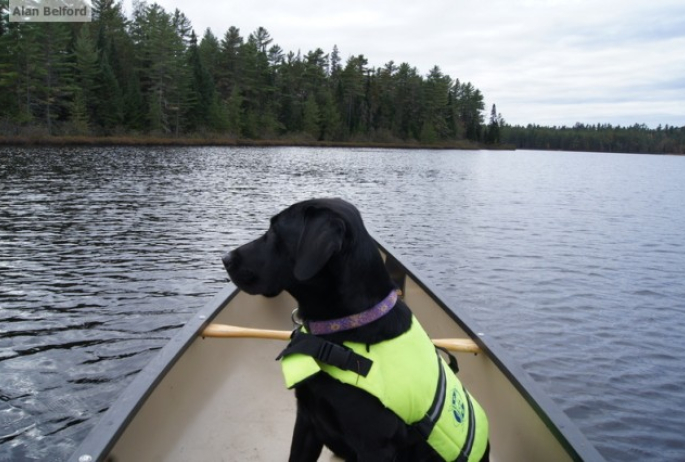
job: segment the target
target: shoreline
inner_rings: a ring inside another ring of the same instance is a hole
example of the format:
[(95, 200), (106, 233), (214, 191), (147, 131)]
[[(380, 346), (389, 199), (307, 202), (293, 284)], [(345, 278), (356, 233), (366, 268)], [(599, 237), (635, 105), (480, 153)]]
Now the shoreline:
[(176, 138), (137, 136), (119, 136), (103, 137), (81, 136), (50, 136), (33, 137), (19, 136), (0, 136), (0, 146), (30, 147), (45, 146), (57, 147), (88, 146), (147, 146), (151, 147), (170, 146), (176, 147), (180, 146), (199, 147), (205, 146), (248, 147), (295, 147), (356, 148), (409, 149), (438, 150), (515, 150), (514, 145), (487, 145), (464, 140), (446, 143), (424, 144), (416, 142), (372, 142), (352, 141), (348, 142), (334, 141), (315, 141), (288, 139), (262, 140), (227, 138)]

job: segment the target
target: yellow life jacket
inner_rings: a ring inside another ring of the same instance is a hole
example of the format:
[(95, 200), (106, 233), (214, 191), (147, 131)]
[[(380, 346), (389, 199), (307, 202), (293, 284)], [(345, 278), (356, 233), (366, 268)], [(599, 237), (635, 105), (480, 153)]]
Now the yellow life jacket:
[[(379, 399), (384, 406), (392, 411), (406, 423), (415, 427), (437, 453), (446, 461), (478, 462), (485, 453), (488, 441), (488, 423), (484, 411), (465, 389), (440, 355), (436, 353), (435, 347), (417, 319), (413, 317), (411, 329), (396, 338), (368, 346), (360, 343), (344, 342), (345, 346), (357, 360), (349, 360), (350, 366), (341, 368), (329, 364), (311, 355), (283, 350), (281, 364), (287, 388), (293, 388), (318, 372), (323, 372), (343, 383), (360, 388)], [(358, 359), (371, 361), (362, 373), (353, 365), (361, 363)], [(320, 340), (337, 348), (342, 347)]]

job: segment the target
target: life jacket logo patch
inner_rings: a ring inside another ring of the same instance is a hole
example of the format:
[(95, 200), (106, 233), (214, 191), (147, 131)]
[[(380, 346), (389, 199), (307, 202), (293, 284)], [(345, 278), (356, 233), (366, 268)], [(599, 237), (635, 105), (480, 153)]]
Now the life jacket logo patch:
[(451, 402), (451, 409), (453, 416), (455, 420), (458, 425), (463, 423), (464, 421), (466, 410), (465, 404), (458, 389), (454, 388), (452, 391)]

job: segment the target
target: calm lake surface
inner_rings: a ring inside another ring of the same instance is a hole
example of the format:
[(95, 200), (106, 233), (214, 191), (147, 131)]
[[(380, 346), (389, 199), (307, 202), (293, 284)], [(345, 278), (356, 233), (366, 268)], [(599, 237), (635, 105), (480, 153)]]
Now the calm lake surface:
[(317, 196), (338, 196), (357, 204), (371, 230), (403, 256), (452, 301), (468, 310), (488, 334), (498, 339), (609, 460), (685, 461), (685, 157), (552, 152), (420, 151), (359, 149), (245, 148), (0, 148), (0, 461), (64, 460), (128, 383), (188, 318), (226, 284), (220, 257), (228, 249), (253, 238), (267, 228), (269, 217), (293, 202)]

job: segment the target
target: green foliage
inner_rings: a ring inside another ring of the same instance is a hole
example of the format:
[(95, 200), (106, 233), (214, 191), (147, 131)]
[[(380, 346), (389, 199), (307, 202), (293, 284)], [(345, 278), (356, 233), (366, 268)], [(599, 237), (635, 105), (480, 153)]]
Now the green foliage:
[(66, 114), (73, 98), (72, 90), (73, 80), (73, 72), (70, 68), (69, 55), (66, 51), (69, 45), (70, 35), (69, 25), (65, 23), (45, 23), (37, 26), (34, 30), (37, 38), (41, 58), (39, 62), (42, 67), (41, 72), (37, 72), (43, 77), (37, 82), (36, 90), (37, 101), (39, 108), (39, 120), (43, 121), (48, 133), (56, 133), (55, 121)]
[(70, 33), (68, 25), (56, 23), (10, 23), (3, 17), (2, 35), (0, 35), (0, 100), (3, 104), (0, 108), (0, 117), (19, 127), (36, 125), (48, 133), (56, 133), (55, 121), (66, 114), (73, 105), (73, 72), (68, 51), (70, 43)]
[(430, 120), (426, 120), (423, 124), (420, 137), (420, 141), (425, 144), (435, 144), (438, 140), (438, 134), (433, 124)]
[(19, 23), (10, 24), (2, 19), (3, 32), (0, 36), (0, 109), (4, 117), (16, 123), (21, 124), (32, 115), (24, 96), (27, 92), (30, 100), (30, 84), (26, 81), (31, 74), (25, 67), (38, 60), (36, 43), (25, 39), (20, 30)]
[(238, 86), (234, 86), (230, 97), (227, 102), (226, 107), (227, 114), (226, 121), (226, 129), (229, 135), (240, 137), (242, 130), (242, 123), (244, 115), (242, 109), (242, 103), (243, 99)]
[[(466, 140), (490, 143), (510, 143), (523, 148), (602, 150), (630, 152), (683, 152), (683, 129), (669, 127), (650, 130), (645, 127), (577, 126), (571, 128), (509, 127), (493, 105), (486, 126), (484, 96), (473, 84), (453, 79), (435, 65), (425, 76), (407, 62), (397, 65), (392, 61), (376, 69), (363, 54), (349, 55), (345, 61), (336, 45), (330, 53), (318, 48), (304, 54), (284, 51), (262, 26), (243, 39), (238, 28), (230, 26), (220, 39), (208, 28), (199, 41), (187, 17), (179, 9), (169, 13), (158, 4), (135, 0), (130, 20), (123, 15), (122, 0), (93, 0), (94, 16), (92, 24), (9, 23), (5, 14), (0, 21), (0, 121), (15, 134), (27, 128), (48, 133), (72, 133), (100, 135), (150, 133), (174, 135), (203, 134), (256, 138), (306, 137), (315, 140), (444, 143)], [(0, 7), (7, 9), (7, 0), (0, 0)]]
[(483, 119), (482, 111), (484, 110), (483, 94), (470, 83), (461, 84), (458, 79), (451, 89), (456, 120), (458, 121), (459, 126), (464, 133), (466, 138), (473, 141), (482, 141)]
[(240, 35), (239, 29), (231, 26), (226, 33), (220, 43), (220, 52), (218, 65), (216, 66), (214, 78), (219, 92), (224, 98), (228, 98), (232, 93), (233, 87), (240, 84), (241, 66), (239, 53), (243, 44), (243, 39)]
[(333, 94), (331, 90), (325, 87), (320, 93), (320, 98), (319, 109), (321, 134), (320, 136), (322, 140), (331, 141), (342, 139), (342, 123), (340, 113), (334, 100)]
[(178, 135), (182, 129), (182, 123), (186, 121), (183, 116), (187, 109), (189, 96), (188, 92), (189, 76), (186, 55), (186, 35), (189, 26), (184, 16), (176, 11), (173, 16), (167, 13), (157, 4), (148, 5), (143, 2), (136, 4), (131, 30), (131, 34), (137, 53), (137, 67), (141, 80), (141, 90), (147, 105), (147, 122), (149, 130), (156, 133), (171, 133)]
[(496, 144), (500, 143), (501, 139), (500, 129), (503, 124), (503, 120), (501, 116), (497, 114), (496, 105), (493, 104), (490, 117), (489, 123), (486, 129), (485, 139), (486, 143), (492, 144)]
[(218, 74), (218, 69), (220, 64), (221, 52), (219, 41), (209, 28), (208, 28), (202, 38), (198, 46), (198, 52), (203, 66), (209, 73), (213, 80), (215, 80)]
[[(135, 0), (130, 21), (124, 17), (121, 0), (94, 0), (94, 22), (70, 29), (63, 25), (2, 23), (0, 58), (1, 76), (0, 116), (18, 126), (29, 123), (38, 124), (55, 133), (55, 124), (69, 127), (68, 131), (84, 134), (151, 133), (176, 135), (213, 132), (229, 136), (259, 138), (306, 134), (313, 139), (343, 141), (351, 139), (440, 142), (460, 139), (458, 125), (469, 126), (468, 134), (481, 133), (473, 124), (482, 123), (482, 115), (466, 113), (467, 100), (455, 97), (451, 78), (443, 74), (437, 66), (424, 78), (409, 64), (395, 66), (392, 62), (379, 69), (372, 68), (364, 55), (351, 55), (344, 64), (337, 46), (328, 54), (318, 47), (304, 55), (284, 52), (262, 26), (243, 39), (238, 28), (230, 26), (220, 41), (208, 28), (199, 42), (187, 17), (178, 10), (168, 14), (159, 4)], [(480, 111), (478, 104), (471, 104), (470, 109)], [(472, 87), (468, 87), (472, 93), (483, 96)]]
[(95, 47), (95, 42), (91, 36), (88, 23), (81, 25), (76, 38), (73, 50), (74, 60), (73, 96), (71, 112), (71, 118), (75, 131), (79, 134), (88, 134), (90, 126), (94, 118), (95, 110), (99, 98), (95, 84), (99, 71), (97, 51)]
[(303, 131), (312, 136), (313, 139), (319, 139), (320, 131), (320, 115), (319, 108), (316, 102), (314, 95), (310, 94), (305, 103), (303, 113)]
[[(96, 83), (96, 87), (98, 91), (98, 99), (96, 103), (96, 120), (98, 125), (103, 133), (109, 134), (122, 124), (123, 119), (126, 107), (126, 102), (123, 98), (120, 86), (111, 67), (107, 54), (103, 54), (100, 60)], [(135, 128), (136, 116), (132, 116), (129, 120), (129, 125)], [(135, 115), (140, 108), (136, 107), (128, 111)]]
[(655, 129), (650, 129), (644, 125), (637, 124), (628, 127), (614, 126), (606, 124), (588, 125), (578, 123), (572, 127), (545, 127), (534, 125), (529, 125), (525, 127), (504, 125), (501, 142), (510, 144), (522, 149), (535, 149), (629, 153), (650, 153), (685, 154), (685, 127), (660, 126)]

